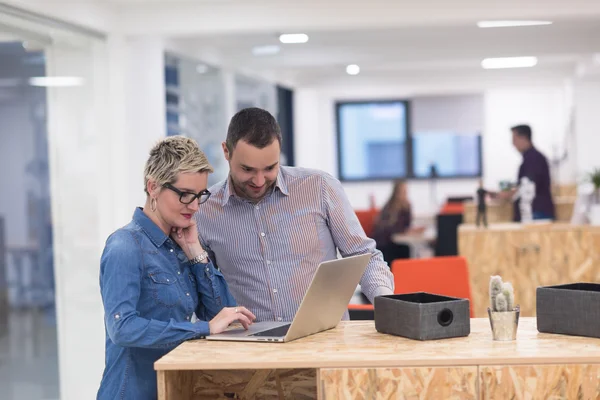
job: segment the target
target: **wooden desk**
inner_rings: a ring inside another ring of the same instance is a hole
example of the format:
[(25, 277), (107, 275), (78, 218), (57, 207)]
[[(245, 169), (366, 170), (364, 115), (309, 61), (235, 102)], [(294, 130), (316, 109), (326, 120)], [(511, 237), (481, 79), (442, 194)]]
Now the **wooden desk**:
[(373, 321), (357, 321), (343, 322), (335, 329), (288, 343), (254, 343), (212, 342), (201, 340), (186, 342), (155, 363), (158, 376), (159, 399), (223, 399), (225, 393), (234, 393), (238, 398), (323, 399), (504, 399), (511, 398), (600, 399), (600, 339), (543, 334), (538, 333), (534, 318), (524, 318), (520, 320), (517, 340), (510, 342), (493, 342), (488, 319), (471, 319), (471, 333), (468, 337), (421, 342), (376, 332)]
[(515, 223), (491, 224), (487, 229), (482, 227), (478, 228), (473, 225), (461, 225), (458, 230), (459, 254), (466, 257), (468, 263), (475, 318), (486, 316), (489, 303), (489, 280), (491, 275), (501, 275), (505, 281), (510, 281), (515, 289), (515, 302), (521, 305), (521, 316), (536, 316), (536, 289), (540, 286), (579, 282), (600, 282), (600, 227), (590, 226), (578, 226), (562, 223), (550, 223), (526, 225)]
[(394, 234), (391, 238), (392, 242), (399, 245), (408, 245), (410, 252), (410, 258), (419, 258), (423, 255), (428, 255), (427, 249), (431, 248), (430, 244), (436, 237), (432, 237), (423, 235), (401, 234)]

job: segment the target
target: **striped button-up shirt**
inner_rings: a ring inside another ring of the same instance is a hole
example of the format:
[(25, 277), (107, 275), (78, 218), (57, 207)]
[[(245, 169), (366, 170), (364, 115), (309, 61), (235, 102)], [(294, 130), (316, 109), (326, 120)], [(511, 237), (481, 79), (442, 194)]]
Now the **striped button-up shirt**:
[[(273, 190), (256, 204), (236, 195), (228, 179), (210, 188), (212, 195), (207, 202), (201, 205), (196, 215), (200, 239), (212, 260), (222, 272), (237, 303), (246, 307), (256, 315), (258, 321), (292, 321), (295, 314), (309, 286), (319, 264), (324, 261), (336, 259), (338, 249), (342, 257), (368, 253), (373, 255), (360, 282), (363, 293), (372, 301), (375, 296), (393, 294), (393, 277), (380, 252), (376, 249), (374, 240), (367, 238), (338, 180), (321, 171), (290, 167), (281, 167)], [(342, 319), (349, 318), (346, 311)]]

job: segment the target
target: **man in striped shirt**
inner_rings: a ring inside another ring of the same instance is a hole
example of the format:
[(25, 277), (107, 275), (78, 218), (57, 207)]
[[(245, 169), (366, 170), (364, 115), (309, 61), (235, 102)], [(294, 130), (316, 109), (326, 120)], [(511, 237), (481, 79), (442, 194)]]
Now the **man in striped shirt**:
[[(211, 197), (199, 209), (196, 215), (201, 242), (213, 261), (222, 271), (237, 302), (250, 310), (257, 317), (256, 321), (292, 321), (320, 262), (337, 258), (337, 250), (343, 257), (371, 252), (372, 258), (360, 282), (363, 292), (372, 303), (375, 296), (393, 294), (393, 278), (388, 266), (375, 246), (375, 241), (366, 237), (339, 181), (330, 175), (318, 170), (280, 166), (281, 135), (279, 126), (271, 114), (259, 108), (249, 108), (240, 111), (231, 120), (223, 150), (230, 167), (229, 179), (210, 187)], [(348, 319), (347, 312), (343, 318)]]

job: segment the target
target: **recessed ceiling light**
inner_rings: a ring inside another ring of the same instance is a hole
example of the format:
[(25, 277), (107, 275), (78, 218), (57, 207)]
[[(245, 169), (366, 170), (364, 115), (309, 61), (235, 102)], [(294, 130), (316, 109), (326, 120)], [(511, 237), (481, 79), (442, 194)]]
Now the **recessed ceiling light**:
[(485, 69), (519, 68), (532, 67), (537, 65), (537, 57), (506, 57), (504, 58), (489, 58), (485, 59), (481, 62), (481, 66)]
[(252, 49), (252, 53), (255, 55), (272, 55), (276, 54), (280, 52), (280, 47), (276, 45), (267, 45), (263, 46), (257, 46)]
[(284, 34), (280, 35), (279, 39), (281, 43), (287, 43), (285, 44), (296, 43), (306, 43), (308, 40), (308, 35), (300, 33), (296, 33), (298, 34)]
[(50, 87), (67, 87), (80, 86), (84, 84), (84, 79), (80, 77), (33, 77), (29, 79), (29, 83), (31, 86)]
[(478, 27), (483, 28), (514, 27), (527, 26), (534, 26), (549, 25), (553, 23), (550, 21), (545, 21), (523, 20), (496, 20), (494, 21), (479, 21), (477, 24)]
[(360, 70), (360, 68), (359, 66), (355, 64), (351, 64), (346, 67), (346, 72), (350, 75), (355, 75), (359, 74)]
[(204, 74), (204, 73), (208, 72), (208, 66), (203, 64), (198, 64), (196, 68), (196, 72), (200, 74)]

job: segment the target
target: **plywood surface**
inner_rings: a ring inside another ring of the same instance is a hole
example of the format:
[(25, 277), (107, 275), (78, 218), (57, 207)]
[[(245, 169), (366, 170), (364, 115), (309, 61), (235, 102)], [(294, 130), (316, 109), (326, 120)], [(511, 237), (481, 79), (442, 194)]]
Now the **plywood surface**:
[[(488, 204), (487, 205), (487, 220), (488, 224), (513, 221), (513, 207), (511, 202), (493, 202)], [(476, 222), (477, 211), (478, 205), (474, 202), (465, 202), (464, 207), (463, 221), (467, 224), (475, 224)]]
[(477, 229), (469, 225), (459, 227), (459, 254), (465, 257), (468, 263), (473, 301), (474, 313), (476, 317), (486, 317), (489, 304), (488, 289), (490, 275), (501, 275), (505, 281), (511, 281), (515, 289), (515, 302), (521, 306), (521, 316), (536, 316), (536, 288), (542, 286), (579, 282), (600, 282), (600, 254), (597, 250), (600, 246), (600, 231), (599, 227), (583, 226), (574, 226), (556, 223), (524, 225), (518, 224), (503, 224), (493, 225), (488, 229)]
[[(506, 201), (492, 201), (487, 206), (487, 220), (488, 224), (499, 223), (505, 223), (513, 221), (513, 203)], [(554, 197), (555, 213), (556, 221), (566, 223), (571, 221), (573, 211), (576, 197), (566, 196)], [(476, 224), (477, 206), (476, 202), (467, 202), (465, 205), (463, 218), (464, 224)]]
[(258, 370), (209, 370), (159, 371), (158, 374), (164, 374), (164, 379), (159, 379), (159, 398), (166, 400), (212, 400), (233, 398), (258, 400), (265, 399), (293, 399), (300, 400), (317, 398), (317, 371), (313, 369), (279, 370), (260, 369)]
[(395, 367), (493, 365), (549, 364), (564, 363), (600, 363), (600, 339), (543, 334), (537, 332), (535, 318), (523, 318), (519, 321), (518, 340), (510, 342), (492, 341), (489, 319), (471, 319), (471, 334), (467, 337), (433, 341), (416, 341), (400, 337), (377, 333), (373, 321), (352, 321), (342, 322), (334, 329), (287, 343), (265, 343), (219, 342), (200, 340), (185, 342), (155, 363), (155, 370), (179, 370), (258, 369), (330, 368)]
[(484, 400), (499, 399), (553, 399), (557, 400), (582, 399), (600, 399), (600, 365), (546, 365), (544, 366), (516, 366), (480, 367), (480, 398)]
[(473, 400), (478, 398), (477, 379), (478, 367), (432, 368), (411, 368), (393, 369), (389, 368), (369, 369), (320, 369), (320, 382), (321, 398), (325, 400), (349, 399), (360, 400), (395, 399), (424, 399)]

